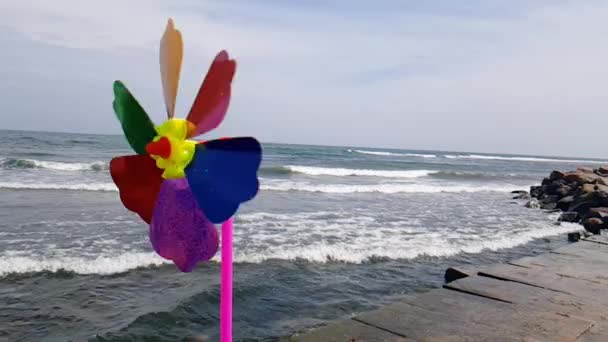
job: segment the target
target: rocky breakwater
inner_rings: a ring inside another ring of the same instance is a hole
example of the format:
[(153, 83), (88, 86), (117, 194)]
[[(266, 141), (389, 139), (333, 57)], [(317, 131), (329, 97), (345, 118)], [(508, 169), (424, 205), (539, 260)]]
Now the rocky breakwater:
[[(562, 211), (558, 221), (575, 222), (581, 223), (588, 232), (595, 234), (599, 234), (601, 230), (608, 228), (608, 165), (595, 169), (582, 167), (570, 172), (553, 171), (548, 178), (544, 178), (540, 186), (532, 186), (529, 195), (532, 199), (525, 205), (528, 207)], [(518, 198), (526, 195), (519, 193)]]

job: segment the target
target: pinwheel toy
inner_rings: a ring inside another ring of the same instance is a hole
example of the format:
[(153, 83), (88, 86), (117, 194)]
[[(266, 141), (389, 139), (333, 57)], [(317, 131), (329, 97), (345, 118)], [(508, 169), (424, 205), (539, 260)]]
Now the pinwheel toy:
[(110, 173), (119, 190), (121, 200), (126, 208), (138, 214), (149, 226), (149, 237), (154, 250), (162, 257), (173, 261), (181, 272), (191, 272), (198, 262), (211, 259), (217, 251), (219, 245), (218, 232), (213, 224), (222, 224), (221, 273), (221, 341), (232, 341), (232, 218), (240, 204), (253, 198), (257, 193), (259, 187), (257, 173), (261, 160), (261, 145), (252, 137), (228, 138), (199, 142), (188, 139), (213, 130), (222, 122), (229, 104), (232, 81), (237, 64), (222, 50), (214, 59), (186, 119), (173, 118), (183, 53), (181, 33), (175, 29), (173, 22), (170, 18), (160, 44), (160, 71), (168, 120), (156, 128), (145, 111), (120, 80), (114, 83), (114, 110), (121, 123), (127, 141), (137, 154), (117, 157), (110, 162)]

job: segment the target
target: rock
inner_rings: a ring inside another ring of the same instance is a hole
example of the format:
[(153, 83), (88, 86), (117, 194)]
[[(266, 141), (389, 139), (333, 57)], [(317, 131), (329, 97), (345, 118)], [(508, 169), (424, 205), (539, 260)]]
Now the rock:
[(539, 200), (543, 204), (555, 203), (560, 199), (559, 196), (555, 195), (549, 195)]
[(526, 193), (527, 195), (528, 191), (522, 190), (515, 190), (510, 192), (513, 194), (521, 194)]
[(461, 267), (449, 267), (446, 271), (444, 275), (444, 279), (446, 284), (454, 281), (460, 279), (475, 275), (478, 273), (474, 270)]
[(607, 185), (608, 184), (608, 180), (594, 173), (582, 172), (578, 171), (576, 172), (572, 172), (564, 174), (563, 180), (568, 183), (575, 182), (580, 185), (588, 183), (593, 183), (595, 182), (600, 184)]
[(581, 236), (580, 232), (575, 232), (571, 233), (568, 233), (568, 241), (571, 242), (576, 242), (580, 240)]
[(584, 193), (595, 192), (593, 191), (603, 192), (608, 194), (608, 186), (600, 184), (583, 184), (583, 186), (581, 188), (581, 192)]
[(542, 183), (541, 181), (541, 185), (547, 185), (551, 183), (553, 181), (549, 178), (543, 178)]
[(565, 197), (569, 195), (573, 192), (573, 188), (569, 185), (563, 185), (556, 191), (556, 195), (560, 197), (560, 198)]
[(558, 193), (562, 192), (562, 188), (568, 184), (563, 181), (560, 180), (552, 182), (544, 187), (544, 191), (546, 194), (553, 195), (558, 195)]
[(575, 211), (579, 213), (580, 217), (583, 217), (590, 208), (602, 206), (602, 200), (598, 192), (592, 192), (584, 194), (574, 198), (569, 207), (567, 211)]
[(592, 173), (595, 171), (591, 168), (587, 167), (578, 167), (576, 171), (578, 172), (587, 173)]
[(532, 186), (530, 189), (530, 195), (535, 198), (538, 198), (542, 193), (542, 186)]
[[(541, 203), (541, 208), (547, 210), (554, 211), (556, 208), (556, 202), (550, 202), (548, 203)], [(558, 209), (557, 211), (559, 211)]]
[(562, 172), (558, 171), (554, 171), (550, 173), (549, 179), (552, 181), (559, 180), (563, 179), (565, 174)]
[(533, 198), (524, 205), (525, 207), (529, 208), (533, 208), (537, 209), (541, 207), (541, 203), (536, 199)]
[(596, 184), (586, 183), (588, 184), (583, 184), (581, 188), (581, 192), (584, 193), (588, 193), (596, 191)]
[(567, 211), (567, 210), (571, 204), (574, 199), (574, 196), (567, 196), (562, 198), (556, 203), (556, 207), (563, 211)]
[(564, 212), (559, 216), (558, 221), (563, 222), (572, 222), (574, 223), (578, 222), (578, 217), (579, 217), (577, 212)]
[(601, 219), (605, 222), (608, 221), (608, 208), (606, 207), (596, 207), (594, 208), (590, 208), (585, 217), (585, 219), (588, 218), (597, 218)]
[(528, 200), (532, 198), (526, 191), (525, 193), (521, 193), (516, 196), (515, 196), (511, 199), (524, 199)]
[(598, 174), (602, 176), (606, 175), (607, 177), (608, 175), (608, 166), (601, 166), (596, 170), (596, 174)]
[(606, 228), (606, 226), (601, 219), (597, 218), (587, 218), (583, 223), (585, 230), (596, 235), (600, 235), (600, 230)]

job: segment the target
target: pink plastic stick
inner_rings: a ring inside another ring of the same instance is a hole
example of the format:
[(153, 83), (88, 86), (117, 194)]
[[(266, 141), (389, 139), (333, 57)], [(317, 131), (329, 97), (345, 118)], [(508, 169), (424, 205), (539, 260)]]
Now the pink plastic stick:
[(232, 309), (233, 271), (232, 248), (233, 226), (233, 218), (231, 218), (222, 224), (221, 233), (221, 282), (220, 305), (220, 322), (221, 328), (220, 332), (221, 342), (232, 342)]

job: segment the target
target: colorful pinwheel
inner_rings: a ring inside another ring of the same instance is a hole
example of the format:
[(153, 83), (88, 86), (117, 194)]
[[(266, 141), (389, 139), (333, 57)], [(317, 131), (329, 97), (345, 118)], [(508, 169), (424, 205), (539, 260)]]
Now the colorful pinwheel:
[(261, 161), (261, 148), (259, 143), (252, 137), (230, 138), (200, 142), (188, 139), (213, 130), (222, 122), (229, 104), (232, 80), (235, 72), (236, 64), (225, 51), (220, 52), (213, 61), (186, 119), (173, 118), (183, 53), (181, 34), (170, 19), (160, 43), (160, 69), (168, 120), (156, 128), (145, 111), (120, 80), (114, 83), (114, 109), (129, 143), (137, 155), (115, 157), (110, 164), (111, 176), (119, 189), (122, 202), (126, 208), (137, 213), (145, 221), (150, 224), (149, 236), (154, 249), (160, 256), (173, 261), (182, 272), (192, 271), (198, 262), (208, 260), (216, 254), (219, 244), (218, 233), (214, 225), (231, 221), (240, 204), (253, 198), (258, 190), (257, 171)]

